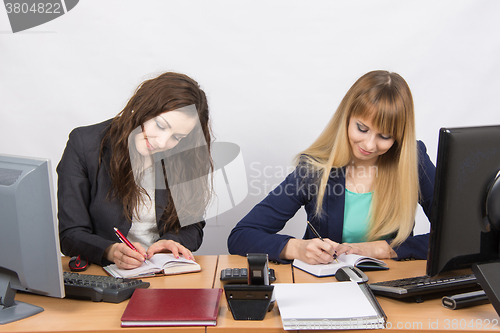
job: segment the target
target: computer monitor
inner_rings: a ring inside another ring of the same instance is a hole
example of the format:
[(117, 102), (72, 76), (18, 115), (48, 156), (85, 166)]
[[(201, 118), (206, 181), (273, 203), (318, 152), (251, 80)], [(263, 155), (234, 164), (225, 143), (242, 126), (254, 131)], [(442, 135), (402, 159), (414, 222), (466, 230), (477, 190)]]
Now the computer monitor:
[[(445, 128), (440, 129), (439, 138), (433, 204), (431, 214), (431, 225), (427, 266), (427, 275), (433, 277), (443, 272), (465, 268), (469, 268), (475, 263), (499, 259), (499, 230), (491, 226), (492, 214), (487, 215), (487, 208), (494, 209), (500, 206), (498, 190), (500, 182), (498, 178), (500, 169), (500, 126), (485, 126), (481, 127)], [(496, 196), (490, 193), (496, 180)]]
[(64, 297), (64, 288), (58, 232), (55, 212), (55, 203), (51, 175), (50, 161), (46, 159), (29, 158), (4, 155), (0, 154), (0, 323), (3, 324), (22, 319), (43, 311), (43, 308), (14, 300), (17, 291), (23, 291), (43, 295), (57, 297)]

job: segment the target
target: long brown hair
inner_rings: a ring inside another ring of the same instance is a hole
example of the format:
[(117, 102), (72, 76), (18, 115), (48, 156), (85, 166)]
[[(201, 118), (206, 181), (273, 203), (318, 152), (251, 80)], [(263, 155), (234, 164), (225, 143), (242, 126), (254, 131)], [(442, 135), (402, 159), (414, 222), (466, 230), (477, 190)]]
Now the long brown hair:
[(373, 198), (367, 240), (377, 240), (398, 232), (391, 245), (396, 246), (403, 242), (412, 232), (419, 193), (418, 168), (413, 99), (410, 90), (405, 80), (398, 74), (385, 71), (372, 71), (360, 77), (347, 92), (329, 123), (313, 144), (297, 156), (297, 161), (305, 161), (305, 165), (317, 176), (318, 194), (316, 205), (316, 215), (323, 215), (322, 205), (331, 168), (342, 168), (347, 166), (353, 158), (348, 138), (348, 125), (352, 116), (370, 120), (381, 132), (389, 134), (395, 139), (393, 146), (377, 160), (378, 175), (373, 184)]
[[(213, 164), (209, 156), (212, 137), (209, 121), (209, 110), (206, 95), (197, 82), (186, 75), (172, 72), (166, 72), (155, 78), (145, 81), (139, 86), (122, 111), (113, 119), (109, 130), (103, 140), (101, 147), (101, 156), (106, 143), (111, 146), (112, 151), (109, 168), (109, 172), (112, 184), (109, 194), (110, 199), (118, 197), (122, 201), (124, 216), (132, 222), (132, 215), (137, 214), (142, 194), (147, 194), (145, 190), (136, 183), (131, 164), (128, 139), (130, 134), (137, 128), (142, 126), (145, 122), (163, 113), (192, 105), (196, 107), (202, 133), (198, 133), (196, 128), (174, 148), (182, 152), (182, 146), (186, 146), (189, 141), (203, 140), (208, 150), (208, 156), (197, 156), (198, 150), (190, 150), (184, 153), (189, 155), (193, 163), (187, 166), (179, 163), (179, 159), (169, 160), (167, 166), (162, 162), (163, 167), (173, 168), (173, 173), (185, 178), (193, 177), (192, 174), (204, 174), (202, 185), (197, 194), (183, 199), (187, 201), (185, 205), (176, 205), (179, 207), (198, 207), (198, 212), (189, 212), (201, 218), (210, 199), (210, 183), (207, 176), (213, 169)], [(168, 199), (161, 221), (164, 231), (177, 231), (180, 227), (178, 215), (171, 193), (168, 191)], [(169, 184), (165, 174), (165, 185), (168, 190)]]

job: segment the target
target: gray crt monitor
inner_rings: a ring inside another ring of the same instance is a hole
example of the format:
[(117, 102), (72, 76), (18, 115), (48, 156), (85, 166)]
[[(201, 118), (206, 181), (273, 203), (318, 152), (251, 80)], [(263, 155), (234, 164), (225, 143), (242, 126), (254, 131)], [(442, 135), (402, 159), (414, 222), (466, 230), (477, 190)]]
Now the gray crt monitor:
[(22, 319), (43, 311), (43, 308), (14, 300), (16, 291), (20, 291), (60, 298), (64, 297), (64, 286), (54, 197), (50, 164), (50, 160), (34, 158), (10, 156), (0, 154), (0, 304), (0, 325)]

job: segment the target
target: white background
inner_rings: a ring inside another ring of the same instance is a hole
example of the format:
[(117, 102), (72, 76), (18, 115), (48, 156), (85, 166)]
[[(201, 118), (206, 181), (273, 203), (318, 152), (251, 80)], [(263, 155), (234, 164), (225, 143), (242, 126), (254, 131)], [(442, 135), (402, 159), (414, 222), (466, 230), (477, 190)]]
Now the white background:
[[(417, 136), (426, 143), (430, 157), (435, 162), (439, 127), (447, 127), (500, 124), (498, 93), (500, 86), (500, 37), (500, 1), (371, 1), (245, 1), (83, 0), (68, 13), (52, 21), (24, 32), (12, 34), (5, 9), (0, 6), (0, 153), (51, 158), (54, 171), (64, 149), (69, 132), (75, 127), (100, 122), (117, 115), (140, 82), (163, 71), (183, 72), (197, 80), (208, 95), (216, 140), (235, 143), (240, 146), (246, 170), (249, 193), (245, 200), (233, 209), (208, 220), (204, 242), (197, 254), (227, 254), (226, 239), (232, 227), (286, 175), (296, 154), (307, 147), (320, 133), (348, 89), (363, 74), (376, 68), (399, 72), (412, 88), (416, 110)], [(305, 213), (300, 210), (283, 231), (301, 238), (305, 226)], [(428, 230), (428, 221), (420, 215), (417, 221), (417, 234)]]

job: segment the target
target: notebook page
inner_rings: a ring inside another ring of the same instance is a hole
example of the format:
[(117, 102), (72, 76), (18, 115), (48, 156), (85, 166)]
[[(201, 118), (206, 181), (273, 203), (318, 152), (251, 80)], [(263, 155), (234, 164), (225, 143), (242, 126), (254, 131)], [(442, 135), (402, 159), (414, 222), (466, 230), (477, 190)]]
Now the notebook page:
[(356, 319), (368, 317), (377, 318), (377, 313), (356, 282), (347, 281), (345, 282), (321, 283), (308, 283), (282, 284), (276, 283), (274, 289), (277, 303), (282, 318), (287, 320), (294, 319), (300, 320), (347, 319)]

